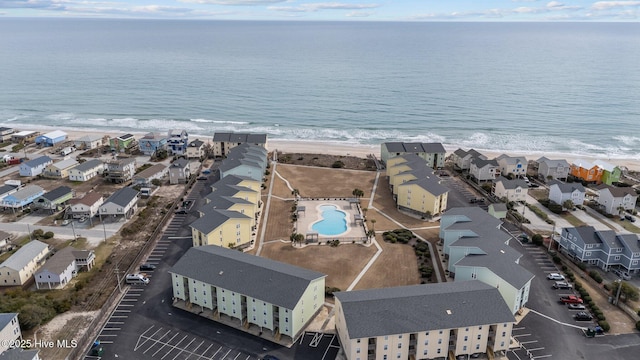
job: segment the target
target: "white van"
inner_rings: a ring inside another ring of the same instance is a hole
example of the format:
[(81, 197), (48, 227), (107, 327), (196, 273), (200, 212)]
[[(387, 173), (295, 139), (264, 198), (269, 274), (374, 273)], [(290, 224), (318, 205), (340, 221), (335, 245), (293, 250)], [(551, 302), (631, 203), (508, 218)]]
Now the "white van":
[(134, 274), (127, 274), (125, 278), (126, 283), (129, 284), (143, 284), (145, 285), (149, 283), (149, 279), (146, 275), (138, 273)]

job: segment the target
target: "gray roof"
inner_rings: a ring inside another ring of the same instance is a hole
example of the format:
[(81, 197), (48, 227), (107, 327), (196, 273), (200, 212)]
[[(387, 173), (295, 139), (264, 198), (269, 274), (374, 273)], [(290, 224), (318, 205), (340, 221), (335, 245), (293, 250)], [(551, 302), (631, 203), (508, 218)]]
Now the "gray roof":
[(536, 161), (539, 163), (544, 163), (550, 168), (555, 168), (561, 165), (563, 167), (569, 167), (570, 165), (566, 160), (562, 159), (553, 160), (545, 157), (542, 157)]
[(13, 319), (19, 314), (17, 313), (0, 313), (0, 330), (4, 329), (11, 321)]
[(18, 186), (10, 185), (5, 185), (7, 184), (0, 186), (0, 196), (1, 196), (16, 189), (17, 187)]
[(425, 166), (425, 167), (410, 170), (406, 171), (396, 174), (396, 176), (403, 175), (412, 175), (417, 179), (427, 177), (435, 177), (435, 171), (431, 168), (429, 166)]
[(23, 269), (28, 263), (34, 259), (36, 255), (42, 252), (43, 250), (48, 248), (48, 244), (36, 240), (32, 240), (23, 246), (19, 249), (11, 256), (0, 265), (0, 267), (5, 266), (12, 269), (17, 271)]
[(199, 147), (203, 145), (204, 143), (204, 142), (198, 139), (192, 140), (189, 144), (190, 147)]
[(236, 211), (227, 210), (219, 209), (214, 209), (207, 212), (201, 217), (196, 220), (190, 224), (191, 227), (205, 234), (208, 234), (223, 224), (227, 221), (231, 219), (252, 219), (246, 215)]
[(216, 189), (219, 187), (226, 185), (235, 185), (239, 184), (243, 181), (247, 180), (256, 182), (258, 181), (254, 179), (246, 176), (237, 175), (233, 174), (224, 177), (219, 180), (213, 184), (211, 185), (212, 189)]
[(239, 192), (243, 191), (256, 193), (258, 192), (247, 187), (236, 185), (229, 185), (223, 184), (219, 185), (217, 181), (214, 191), (206, 196), (207, 199), (212, 199), (218, 196), (235, 196)]
[(472, 158), (471, 163), (475, 165), (478, 168), (483, 168), (487, 166), (490, 166), (499, 167), (499, 166), (498, 162), (494, 159), (489, 160), (480, 158), (479, 157), (476, 157)]
[(389, 152), (393, 152), (400, 153), (404, 152), (409, 153), (418, 153), (422, 152), (427, 153), (446, 153), (446, 151), (441, 143), (415, 143), (393, 142), (388, 142), (384, 144)]
[(29, 167), (36, 167), (53, 161), (50, 157), (46, 156), (42, 156), (25, 162), (23, 164)]
[(201, 212), (206, 213), (214, 209), (228, 210), (232, 206), (236, 204), (256, 205), (251, 202), (243, 199), (229, 196), (221, 196), (214, 192), (213, 191), (213, 195), (207, 197), (211, 202), (202, 206), (199, 210)]
[(52, 164), (51, 166), (55, 167), (59, 169), (65, 169), (70, 168), (78, 164), (78, 163), (75, 159), (71, 158), (67, 159), (65, 159), (58, 162)]
[(578, 236), (585, 244), (601, 244), (602, 240), (596, 235), (596, 229), (592, 226), (580, 226), (578, 227), (566, 228), (566, 231), (573, 234), (574, 236)]
[(112, 194), (109, 198), (105, 200), (104, 205), (110, 202), (116, 204), (120, 206), (125, 206), (130, 203), (133, 199), (138, 196), (138, 191), (130, 187), (126, 187), (119, 190)]
[(505, 163), (510, 164), (516, 164), (518, 163), (527, 164), (527, 161), (525, 157), (521, 156), (509, 156), (505, 154), (502, 154), (495, 159), (498, 160), (504, 160)]
[(262, 154), (266, 156), (268, 152), (264, 147), (250, 143), (243, 143), (237, 146), (236, 146), (229, 150), (229, 154), (240, 152), (252, 152)]
[(435, 177), (431, 177), (417, 178), (419, 179), (409, 181), (399, 185), (399, 186), (405, 186), (416, 185), (425, 190), (434, 196), (438, 196), (446, 193), (450, 190), (446, 186), (440, 185), (439, 178)]
[(38, 355), (39, 351), (38, 349), (28, 349), (30, 350), (19, 348), (14, 348), (3, 351), (0, 355), (0, 360), (32, 360)]
[(351, 339), (365, 338), (397, 334), (414, 333), (436, 330), (514, 322), (514, 317), (496, 288), (475, 280), (474, 281), (452, 282), (355, 291), (334, 293), (342, 307), (348, 333)]
[(504, 252), (494, 252), (483, 255), (469, 255), (459, 260), (455, 265), (458, 266), (481, 267), (487, 268), (516, 289), (520, 289), (528, 282), (533, 279), (534, 275), (514, 261), (515, 260), (512, 252), (510, 255), (509, 246), (505, 245)]
[(311, 282), (326, 276), (320, 273), (291, 265), (229, 249), (218, 246), (209, 245), (191, 248), (185, 254), (168, 272), (180, 275), (264, 301), (269, 303), (289, 309), (293, 309)]
[(576, 190), (582, 193), (585, 193), (586, 191), (584, 187), (581, 183), (577, 182), (569, 183), (564, 183), (560, 181), (556, 180), (551, 180), (550, 179), (549, 184), (550, 187), (556, 185), (562, 193), (571, 193), (575, 191)]
[(0, 230), (0, 241), (11, 238), (13, 235), (4, 231)]
[(604, 190), (608, 190), (611, 193), (613, 197), (623, 197), (627, 195), (634, 196), (638, 196), (637, 192), (631, 187), (617, 187), (604, 184), (602, 184), (596, 188), (600, 191)]
[(637, 234), (619, 234), (618, 237), (620, 242), (623, 243), (626, 248), (630, 250), (630, 252), (635, 253), (640, 252), (640, 240)]
[(156, 164), (142, 171), (134, 176), (134, 178), (140, 179), (144, 179), (150, 177), (151, 177), (166, 170), (167, 167), (163, 164)]
[(504, 203), (492, 203), (494, 204), (490, 204), (489, 207), (492, 207), (494, 211), (507, 211), (507, 205)]
[(74, 191), (70, 188), (66, 186), (60, 186), (42, 195), (42, 199), (43, 198), (51, 202), (52, 202), (68, 194), (73, 192)]
[(515, 189), (519, 187), (522, 188), (528, 188), (528, 184), (522, 179), (515, 179), (511, 180), (506, 178), (502, 176), (499, 176), (498, 178), (494, 180), (496, 183), (500, 182), (502, 183), (504, 188), (507, 189)]
[(39, 186), (35, 185), (27, 185), (25, 187), (13, 194), (11, 196), (17, 200), (21, 201), (29, 198), (36, 195), (44, 192), (44, 189)]
[(78, 171), (83, 172), (87, 171), (104, 164), (101, 160), (95, 159), (91, 159), (80, 164), (73, 168)]
[(188, 160), (183, 158), (180, 158), (171, 163), (171, 167), (175, 167), (184, 168), (189, 164), (189, 161)]
[(50, 258), (46, 262), (36, 273), (36, 274), (41, 272), (47, 270), (52, 273), (57, 274), (61, 274), (76, 258), (73, 252), (75, 249), (69, 246), (62, 249), (58, 251)]
[(219, 166), (219, 170), (222, 172), (226, 172), (243, 165), (246, 166), (253, 167), (257, 169), (259, 173), (261, 172), (262, 168), (258, 163), (245, 159), (227, 159), (223, 161), (223, 163)]
[(215, 132), (213, 139), (214, 142), (228, 142), (247, 143), (262, 144), (266, 143), (267, 139), (267, 134), (238, 133)]

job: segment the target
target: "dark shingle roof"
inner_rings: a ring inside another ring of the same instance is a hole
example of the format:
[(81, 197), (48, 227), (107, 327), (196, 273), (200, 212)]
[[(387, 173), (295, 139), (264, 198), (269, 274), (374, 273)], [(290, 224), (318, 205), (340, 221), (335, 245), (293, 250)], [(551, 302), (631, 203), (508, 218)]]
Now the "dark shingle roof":
[(416, 185), (425, 190), (434, 196), (438, 196), (446, 193), (450, 190), (439, 183), (439, 179), (436, 177), (427, 177), (423, 178), (419, 178), (415, 180), (408, 181), (398, 186), (403, 186)]
[(42, 271), (47, 270), (52, 273), (59, 274), (69, 267), (69, 265), (76, 259), (73, 252), (75, 249), (71, 247), (65, 247), (57, 252), (50, 258), (46, 262), (37, 272), (38, 273)]
[(17, 187), (18, 186), (8, 185), (3, 185), (1, 186), (0, 187), (0, 196), (1, 196), (7, 193), (16, 189)]
[(196, 220), (190, 224), (191, 227), (205, 234), (208, 234), (223, 224), (227, 221), (231, 219), (250, 219), (250, 217), (239, 212), (227, 210), (216, 209), (206, 212), (204, 216)]
[(494, 180), (496, 183), (501, 182), (504, 188), (507, 189), (515, 189), (519, 187), (524, 189), (528, 188), (528, 184), (522, 179), (515, 179), (511, 180), (506, 178), (502, 176), (501, 176)]
[(0, 330), (5, 328), (11, 321), (13, 319), (19, 314), (16, 313), (0, 313)]
[(389, 152), (393, 152), (400, 153), (404, 152), (409, 153), (418, 153), (422, 152), (427, 153), (445, 153), (446, 151), (441, 143), (414, 143), (392, 142), (388, 142), (384, 144)]
[(204, 142), (198, 139), (192, 140), (189, 144), (190, 147), (199, 147), (203, 145), (204, 143)]
[(130, 203), (132, 199), (138, 196), (138, 191), (134, 189), (129, 187), (125, 187), (117, 191), (110, 196), (105, 202), (105, 204), (110, 202), (116, 204), (120, 206), (125, 206)]
[(189, 163), (189, 161), (183, 158), (179, 158), (172, 163), (171, 164), (172, 167), (185, 168)]
[(0, 360), (33, 360), (39, 352), (38, 348), (29, 350), (20, 348), (13, 348), (4, 351), (0, 355)]
[(638, 195), (635, 190), (631, 187), (617, 187), (604, 184), (602, 184), (596, 188), (600, 191), (608, 189), (609, 191), (613, 196), (614, 197), (618, 198), (619, 197), (623, 197), (627, 195), (634, 196), (638, 196)]
[(576, 190), (580, 192), (585, 193), (585, 189), (583, 185), (582, 184), (578, 182), (568, 183), (564, 183), (560, 181), (554, 180), (550, 180), (549, 182), (549, 186), (551, 186), (556, 185), (562, 193), (566, 194), (567, 193), (571, 193)]
[(59, 187), (54, 189), (42, 195), (43, 198), (50, 201), (54, 201), (70, 193), (72, 193), (72, 189), (66, 186), (61, 186)]
[(186, 253), (168, 272), (180, 275), (264, 301), (279, 306), (289, 309), (293, 309), (311, 282), (326, 276), (320, 273), (264, 258), (217, 246), (210, 245), (191, 248)]
[(471, 161), (477, 168), (484, 168), (484, 167), (489, 165), (491, 166), (498, 167), (499, 165), (495, 159), (488, 160), (477, 157), (473, 157)]
[(365, 290), (335, 293), (335, 297), (340, 301), (350, 339), (366, 338), (396, 334), (414, 333), (425, 331), (504, 323), (514, 322), (515, 319), (497, 289), (478, 281), (465, 281)]
[(23, 164), (29, 167), (36, 167), (47, 163), (48, 162), (52, 162), (53, 160), (47, 156), (43, 156), (27, 161)]
[(105, 164), (100, 160), (96, 159), (92, 159), (84, 162), (73, 168), (76, 170), (82, 172), (92, 169), (96, 167)]
[(248, 143), (252, 143), (257, 144), (262, 143), (266, 143), (267, 139), (267, 134), (240, 133), (235, 133), (215, 132), (213, 139), (214, 142), (225, 142)]

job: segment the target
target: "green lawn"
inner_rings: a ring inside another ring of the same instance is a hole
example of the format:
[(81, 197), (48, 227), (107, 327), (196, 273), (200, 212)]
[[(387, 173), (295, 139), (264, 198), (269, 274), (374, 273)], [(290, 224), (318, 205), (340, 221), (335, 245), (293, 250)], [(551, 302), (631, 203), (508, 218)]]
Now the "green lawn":
[(567, 211), (562, 214), (561, 217), (567, 221), (572, 225), (576, 227), (588, 225), (569, 212)]

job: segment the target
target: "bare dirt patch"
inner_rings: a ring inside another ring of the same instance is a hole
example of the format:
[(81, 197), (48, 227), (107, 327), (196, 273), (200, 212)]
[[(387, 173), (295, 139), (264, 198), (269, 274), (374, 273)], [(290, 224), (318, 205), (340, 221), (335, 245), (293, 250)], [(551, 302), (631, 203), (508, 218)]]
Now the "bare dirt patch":
[(329, 168), (333, 166), (337, 166), (337, 162), (341, 163), (340, 167), (345, 169), (364, 170), (375, 171), (376, 169), (375, 163), (371, 159), (352, 156), (340, 156), (324, 154), (287, 153), (282, 152), (278, 152), (278, 162), (283, 164), (302, 165), (306, 166), (323, 167)]
[(385, 243), (380, 234), (377, 234), (376, 240), (383, 250), (380, 255), (366, 273), (360, 280), (355, 288), (357, 290), (375, 288), (381, 288), (420, 284), (420, 277), (415, 255), (413, 250), (410, 246), (402, 244), (393, 244)]
[(285, 239), (283, 240), (288, 240), (293, 231), (293, 222), (291, 218), (291, 209), (295, 201), (285, 201), (275, 198), (271, 198), (268, 222), (266, 227), (264, 239), (267, 241)]
[(352, 191), (357, 188), (364, 191), (364, 198), (370, 197), (375, 179), (376, 173), (372, 172), (337, 169), (330, 169), (279, 164), (276, 169), (285, 179), (287, 179), (293, 188), (299, 191), (300, 196), (305, 197), (320, 198), (324, 197), (341, 198), (353, 197)]

